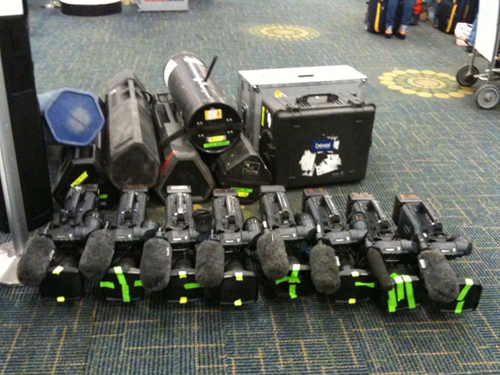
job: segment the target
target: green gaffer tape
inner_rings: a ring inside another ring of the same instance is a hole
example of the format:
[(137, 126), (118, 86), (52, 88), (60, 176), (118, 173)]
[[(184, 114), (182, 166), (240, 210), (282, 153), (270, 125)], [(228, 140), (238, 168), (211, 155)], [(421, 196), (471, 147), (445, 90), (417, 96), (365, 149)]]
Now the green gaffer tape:
[(293, 264), (292, 268), (292, 272), (290, 276), (287, 276), (281, 279), (275, 281), (276, 285), (277, 285), (283, 282), (287, 282), (291, 284), (299, 283), (301, 282), (298, 276), (300, 269), (300, 264)]
[(231, 189), (233, 189), (239, 192), (253, 193), (253, 189), (249, 188), (235, 187), (231, 187)]
[(112, 282), (101, 281), (100, 283), (100, 287), (103, 288), (107, 288), (114, 289), (115, 287), (114, 283)]
[[(412, 280), (410, 276), (406, 275), (398, 275), (394, 273), (389, 276), (393, 278), (396, 283), (396, 288), (391, 289), (388, 293), (388, 304), (389, 312), (395, 312), (399, 301), (405, 299), (405, 289), (406, 291), (406, 298), (408, 302), (408, 308), (411, 309), (415, 308), (416, 306), (412, 284)], [(397, 298), (396, 295), (396, 289), (397, 291)]]
[(403, 278), (400, 276), (395, 276), (394, 279), (396, 283), (397, 293), (397, 300), (398, 302), (404, 299), (405, 294), (404, 291), (404, 287)]
[(142, 281), (140, 280), (136, 280), (134, 283), (134, 287), (142, 287), (143, 285), (142, 286)]
[(467, 278), (465, 279), (466, 283), (466, 284), (462, 290), (457, 298), (458, 301), (463, 301), (471, 288), (474, 282), (473, 283), (473, 279)]
[(408, 305), (409, 309), (412, 309), (416, 307), (413, 290), (411, 277), (407, 275), (403, 275), (402, 277), (405, 282)]
[(460, 301), (459, 303), (458, 301), (455, 311), (455, 313), (458, 314), (462, 313), (462, 310), (465, 303), (465, 301)]
[(301, 282), (298, 276), (300, 269), (301, 265), (299, 264), (293, 264), (292, 267), (292, 271), (291, 275), (275, 281), (276, 285), (277, 285), (283, 282), (287, 282), (290, 284), (289, 289), (289, 294), (291, 298), (292, 299), (293, 299), (297, 298), (296, 289), (296, 284), (300, 283)]
[(129, 287), (126, 280), (125, 276), (123, 274), (122, 268), (118, 266), (119, 267), (114, 267), (115, 275), (116, 273), (119, 282), (122, 287), (122, 294), (123, 302), (130, 302), (130, 298)]
[(466, 279), (466, 284), (462, 290), (457, 298), (458, 303), (457, 304), (455, 311), (456, 315), (462, 313), (463, 307), (465, 303), (464, 299), (471, 288), (473, 284), (473, 279), (467, 278)]
[(200, 288), (202, 286), (198, 283), (186, 283), (185, 285), (184, 283), (184, 288), (187, 289), (187, 290), (192, 289)]
[(203, 146), (203, 148), (210, 148), (226, 146), (230, 144), (230, 141), (228, 140), (224, 141), (222, 141), (209, 143), (205, 143)]
[(363, 286), (371, 288), (375, 288), (375, 283), (369, 283), (359, 282), (355, 282), (355, 286)]
[(395, 312), (397, 307), (397, 303), (396, 296), (395, 288), (393, 287), (388, 293), (388, 311), (391, 312)]
[(294, 299), (298, 297), (296, 293), (296, 286), (297, 285), (294, 284), (290, 285), (289, 290), (289, 294), (291, 299)]

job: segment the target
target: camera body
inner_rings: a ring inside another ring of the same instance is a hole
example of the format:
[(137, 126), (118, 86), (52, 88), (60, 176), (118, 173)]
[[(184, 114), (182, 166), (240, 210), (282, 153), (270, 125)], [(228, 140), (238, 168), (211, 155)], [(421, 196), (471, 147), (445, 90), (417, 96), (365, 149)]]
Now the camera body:
[(172, 267), (170, 281), (166, 289), (167, 302), (186, 304), (185, 303), (197, 301), (203, 298), (205, 292), (196, 281), (194, 263), (195, 265), (195, 246), (197, 242), (200, 242), (210, 234), (212, 227), (212, 218), (210, 213), (206, 210), (199, 210), (193, 213), (193, 204), (190, 186), (183, 185), (167, 186), (166, 209), (166, 217), (165, 237), (172, 247), (173, 251)]
[(417, 263), (418, 249), (415, 243), (409, 240), (399, 238), (393, 229), (388, 217), (384, 213), (378, 200), (371, 193), (351, 193), (348, 197), (346, 213), (349, 228), (360, 230), (366, 230), (367, 234), (365, 240), (360, 249), (360, 264), (367, 264), (371, 272), (378, 282), (379, 288), (380, 300), (385, 309), (390, 312), (415, 308), (419, 305), (422, 298), (422, 286), (414, 268)]
[(46, 276), (40, 285), (40, 293), (42, 298), (55, 300), (62, 302), (81, 299), (84, 294), (84, 279), (78, 269), (79, 262), (83, 248), (88, 237), (92, 232), (105, 226), (104, 216), (99, 212), (98, 185), (78, 185), (71, 187), (66, 197), (64, 208), (60, 210), (58, 223), (53, 226), (43, 234), (51, 238), (55, 245), (56, 249), (47, 272)]
[(367, 229), (351, 229), (342, 218), (339, 212), (335, 206), (331, 195), (323, 188), (312, 188), (303, 190), (303, 196), (304, 212), (308, 213), (313, 217), (317, 227), (316, 242), (324, 243), (334, 249), (336, 255), (341, 284), (339, 289), (334, 295), (336, 302), (348, 303), (352, 304), (369, 299), (373, 294), (375, 287), (375, 281), (369, 272), (364, 269), (358, 268), (358, 252), (360, 244), (364, 241), (367, 233)]
[(142, 247), (147, 240), (162, 235), (160, 224), (148, 219), (148, 211), (147, 206), (149, 199), (147, 186), (141, 185), (127, 185), (123, 190), (120, 198), (116, 216), (116, 223), (112, 228), (111, 233), (115, 242), (115, 250), (110, 267), (104, 276), (100, 284), (106, 300), (127, 302), (144, 299), (145, 292), (141, 282), (139, 265), (142, 253)]
[[(448, 260), (470, 255), (473, 249), (473, 245), (468, 239), (461, 235), (456, 235), (450, 236), (445, 233), (442, 224), (438, 218), (430, 204), (414, 194), (401, 194), (396, 196), (394, 201), (392, 217), (397, 226), (397, 233), (401, 237), (412, 241), (420, 252), (428, 250), (436, 250), (442, 254)], [(477, 308), (482, 292), (482, 286), (479, 281), (469, 278), (458, 277), (458, 282), (460, 293), (456, 300), (448, 303), (436, 302), (439, 309), (443, 312), (449, 312), (460, 313), (466, 311), (472, 311)], [(419, 267), (425, 269), (426, 265), (424, 260), (420, 260)]]
[(247, 257), (245, 250), (249, 248), (254, 249), (256, 245), (257, 238), (262, 232), (262, 226), (257, 218), (252, 217), (244, 221), (237, 190), (231, 189), (215, 189), (213, 193), (214, 234), (214, 238), (221, 243), (224, 249), (225, 256), (224, 263), (224, 276), (218, 291), (221, 304), (239, 306), (256, 302), (258, 299), (258, 281), (254, 272), (246, 269)]
[(316, 227), (313, 217), (308, 213), (299, 213), (295, 214), (290, 204), (284, 187), (280, 185), (266, 185), (261, 187), (261, 193), (260, 206), (264, 230), (270, 230), (273, 234), (281, 237), (284, 241), (289, 264), (289, 274), (283, 279), (275, 281), (276, 291), (279, 296), (289, 296), (293, 299), (300, 295), (310, 293), (313, 289), (310, 276), (311, 272), (308, 259), (309, 255), (309, 243), (315, 239)]

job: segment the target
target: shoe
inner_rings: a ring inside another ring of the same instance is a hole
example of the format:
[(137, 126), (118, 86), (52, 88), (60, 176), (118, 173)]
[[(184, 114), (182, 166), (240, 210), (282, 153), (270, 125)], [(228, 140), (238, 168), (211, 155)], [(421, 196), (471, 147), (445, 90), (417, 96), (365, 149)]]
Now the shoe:
[(473, 51), (473, 49), (474, 47), (470, 45), (469, 45), (465, 47), (466, 52), (468, 53), (472, 53)]
[(392, 32), (388, 33), (387, 30), (384, 35), (385, 35), (385, 37), (389, 39), (392, 38), (393, 33)]
[(396, 36), (397, 37), (402, 40), (404, 40), (406, 37), (406, 32), (399, 32), (395, 34)]

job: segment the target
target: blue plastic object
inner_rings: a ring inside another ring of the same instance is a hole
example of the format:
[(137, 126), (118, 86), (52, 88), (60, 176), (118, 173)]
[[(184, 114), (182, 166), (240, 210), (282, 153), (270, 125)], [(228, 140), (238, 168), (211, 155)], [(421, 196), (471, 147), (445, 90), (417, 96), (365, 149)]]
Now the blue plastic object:
[(58, 143), (67, 145), (82, 146), (89, 145), (101, 130), (104, 125), (105, 121), (104, 117), (99, 105), (98, 98), (91, 93), (79, 90), (65, 88), (38, 95), (38, 100), (42, 114), (54, 138)]

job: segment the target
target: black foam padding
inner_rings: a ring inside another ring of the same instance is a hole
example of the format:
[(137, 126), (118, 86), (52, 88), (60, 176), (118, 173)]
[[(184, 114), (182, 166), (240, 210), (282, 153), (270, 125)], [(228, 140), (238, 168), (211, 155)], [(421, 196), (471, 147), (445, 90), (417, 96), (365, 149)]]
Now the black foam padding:
[(340, 287), (341, 282), (335, 252), (333, 248), (324, 244), (317, 244), (311, 249), (309, 261), (311, 270), (311, 278), (316, 290), (321, 294), (330, 295), (334, 294)]
[(22, 284), (26, 286), (39, 286), (45, 277), (51, 260), (51, 253), (55, 250), (55, 246), (52, 240), (43, 236), (36, 235), (30, 238), (27, 243), (25, 252), (18, 263), (17, 272), (17, 277)]
[(86, 244), (79, 263), (79, 269), (83, 276), (89, 280), (98, 281), (102, 279), (110, 266), (114, 252), (114, 239), (111, 233), (105, 229), (94, 231), (89, 237)]
[(156, 292), (166, 288), (170, 280), (172, 257), (172, 249), (169, 243), (165, 239), (159, 238), (151, 238), (144, 244), (140, 267), (140, 276), (144, 289), (149, 292)]
[(82, 4), (73, 4), (61, 1), (61, 12), (64, 14), (74, 16), (86, 16), (90, 17), (110, 15), (122, 12), (122, 1), (109, 2), (108, 4), (89, 4), (88, 0), (87, 2), (82, 1)]
[(224, 247), (218, 242), (209, 240), (205, 240), (199, 245), (196, 251), (196, 263), (195, 270), (196, 280), (203, 288), (213, 288), (220, 285), (224, 276)]
[(267, 278), (274, 280), (278, 280), (287, 276), (289, 269), (289, 264), (284, 241), (281, 236), (272, 232), (266, 232), (257, 240), (257, 252), (262, 269)]
[[(421, 272), (429, 297), (436, 302), (446, 303), (454, 301), (458, 296), (460, 291), (458, 279), (449, 262), (441, 252), (437, 250), (426, 250), (419, 254), (419, 263)], [(422, 259), (425, 263), (425, 268), (423, 268), (421, 263)]]

